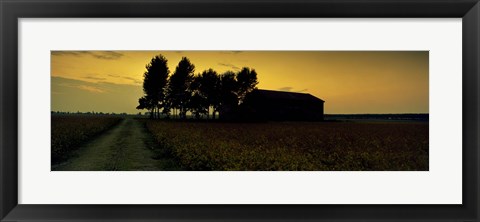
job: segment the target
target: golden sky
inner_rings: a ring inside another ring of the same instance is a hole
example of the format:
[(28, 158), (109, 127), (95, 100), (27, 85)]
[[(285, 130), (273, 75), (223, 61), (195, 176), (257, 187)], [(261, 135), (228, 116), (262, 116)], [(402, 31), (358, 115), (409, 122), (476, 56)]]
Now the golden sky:
[(171, 74), (182, 57), (186, 55), (195, 66), (197, 74), (210, 68), (222, 73), (228, 70), (237, 71), (244, 66), (255, 69), (258, 74), (258, 88), (263, 89), (309, 93), (325, 101), (325, 114), (382, 113), (429, 113), (429, 51), (51, 51), (51, 69), (52, 111), (86, 112), (91, 111), (99, 112), (138, 113), (135, 107), (143, 93), (142, 85), (145, 66), (154, 55), (162, 54), (167, 58)]

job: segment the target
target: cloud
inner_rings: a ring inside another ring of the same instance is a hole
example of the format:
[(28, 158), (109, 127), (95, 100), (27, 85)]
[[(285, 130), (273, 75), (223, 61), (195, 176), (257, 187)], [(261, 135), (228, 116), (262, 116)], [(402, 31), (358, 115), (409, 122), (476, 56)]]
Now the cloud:
[(136, 79), (131, 77), (122, 77), (125, 79), (129, 80), (136, 81)]
[[(89, 92), (94, 93), (104, 93), (107, 91), (104, 89), (99, 84), (85, 81), (66, 78), (62, 77), (52, 76), (51, 80), (52, 88), (52, 93), (55, 94), (62, 94), (65, 92), (59, 88), (57, 87), (65, 87), (73, 89), (78, 89)], [(53, 88), (57, 88), (54, 91)]]
[(292, 87), (282, 87), (277, 89), (280, 91), (287, 91), (288, 92), (292, 90), (294, 88)]
[[(128, 83), (117, 83), (105, 81), (100, 81), (94, 82), (83, 80), (77, 79), (73, 79), (62, 77), (56, 76), (52, 76), (51, 79), (52, 88), (52, 92), (54, 91), (59, 94), (65, 91), (61, 89), (67, 89), (65, 88), (81, 90), (92, 93), (114, 93), (125, 88), (137, 88), (142, 89), (137, 85), (141, 85), (142, 82), (135, 80), (131, 80), (136, 83), (136, 85)], [(54, 87), (57, 90), (53, 90)]]
[(103, 51), (101, 52), (97, 52), (90, 54), (94, 57), (99, 59), (114, 60), (119, 59), (124, 56), (122, 53), (120, 53), (112, 51)]
[(87, 54), (87, 52), (85, 51), (51, 51), (51, 55), (54, 56), (81, 56), (85, 54)]
[(62, 111), (68, 111), (73, 112), (78, 111), (87, 112), (85, 111), (108, 112), (114, 112), (118, 113), (122, 112), (133, 113), (138, 113), (138, 110), (134, 109), (138, 106), (138, 100), (143, 94), (142, 87), (138, 85), (113, 83), (109, 82), (95, 82), (79, 79), (73, 79), (62, 77), (51, 76), (51, 110)]
[(51, 51), (52, 56), (74, 56), (78, 57), (85, 56), (91, 56), (98, 59), (110, 60), (114, 60), (119, 59), (124, 56), (123, 54), (118, 52), (112, 51)]
[(240, 70), (240, 68), (232, 64), (226, 63), (218, 63), (218, 65), (219, 65), (231, 68), (235, 70)]
[(94, 80), (97, 80), (102, 81), (107, 79), (105, 78), (91, 76), (85, 76), (82, 78)]
[(294, 88), (289, 86), (285, 86), (287, 87), (283, 87), (276, 89), (280, 91), (293, 92), (299, 92), (297, 93), (307, 92), (308, 90), (307, 88), (300, 90), (294, 90)]
[(83, 85), (80, 85), (76, 86), (76, 88), (90, 92), (95, 93), (104, 93), (105, 91), (99, 88), (92, 86)]
[(109, 74), (108, 76), (116, 78), (129, 80), (135, 83), (136, 84), (140, 84), (143, 82), (139, 80), (131, 77), (125, 76), (116, 75), (112, 74)]
[[(67, 78), (57, 77), (51, 77), (54, 78), (59, 79), (63, 80), (63, 81), (56, 83), (52, 83), (53, 85), (57, 85), (62, 87), (66, 87), (79, 89), (90, 92), (95, 93), (103, 93), (106, 91), (102, 89), (91, 83), (78, 80), (66, 79)], [(63, 92), (55, 91), (55, 94), (63, 94)]]

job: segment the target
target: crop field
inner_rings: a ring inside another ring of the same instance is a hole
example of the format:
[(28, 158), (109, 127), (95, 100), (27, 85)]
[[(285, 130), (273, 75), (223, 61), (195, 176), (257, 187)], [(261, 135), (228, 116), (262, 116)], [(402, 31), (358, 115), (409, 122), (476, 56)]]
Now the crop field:
[(148, 129), (153, 135), (160, 147), (169, 151), (182, 167), (189, 170), (213, 170), (217, 171), (226, 170), (266, 170), (347, 171), (369, 170), (374, 171), (429, 170), (429, 129), (428, 122), (361, 123), (351, 122), (318, 122), (236, 123), (177, 122), (148, 120), (146, 124)]
[(58, 116), (52, 115), (51, 120), (51, 153), (52, 163), (57, 163), (66, 159), (71, 155), (72, 151), (76, 150), (81, 144), (110, 128), (122, 119), (118, 117), (102, 116)]

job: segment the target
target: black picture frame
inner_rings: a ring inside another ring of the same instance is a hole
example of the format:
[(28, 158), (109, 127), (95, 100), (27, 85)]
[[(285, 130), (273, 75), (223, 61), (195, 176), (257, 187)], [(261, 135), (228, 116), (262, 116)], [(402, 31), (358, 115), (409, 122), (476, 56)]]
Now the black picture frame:
[[(479, 76), (480, 6), (477, 0), (285, 0), (141, 0), (96, 1), (92, 0), (0, 0), (1, 30), (0, 44), (1, 48), (0, 102), (1, 106), (0, 117), (0, 215), (1, 221), (186, 221), (325, 221), (479, 221), (479, 142)], [(213, 17), (217, 18), (238, 17), (278, 18), (283, 17), (304, 17), (395, 18), (399, 17), (416, 18), (436, 18), (451, 17), (462, 18), (463, 70), (463, 102), (463, 205), (457, 205), (28, 205), (18, 204), (18, 161), (17, 156), (18, 140), (18, 81), (17, 77), (18, 51), (18, 18), (46, 18), (73, 18), (77, 17), (100, 18), (167, 17)]]

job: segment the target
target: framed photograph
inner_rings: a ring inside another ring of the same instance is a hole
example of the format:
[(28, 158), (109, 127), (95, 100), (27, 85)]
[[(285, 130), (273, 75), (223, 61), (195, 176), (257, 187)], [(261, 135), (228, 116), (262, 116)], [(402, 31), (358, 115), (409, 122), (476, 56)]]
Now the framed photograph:
[[(428, 51), (274, 51), (51, 51), (51, 171), (429, 171), (429, 118)], [(145, 65), (138, 65), (139, 61), (146, 61)]]
[(161, 221), (192, 220), (353, 221), (370, 220), (393, 221), (478, 221), (479, 210), (478, 75), (480, 7), (477, 1), (320, 1), (174, 1), (49, 1), (1, 1), (1, 148), (1, 194), (0, 211), (1, 221), (43, 221), (150, 220)]

